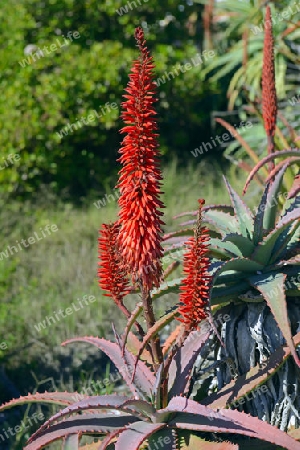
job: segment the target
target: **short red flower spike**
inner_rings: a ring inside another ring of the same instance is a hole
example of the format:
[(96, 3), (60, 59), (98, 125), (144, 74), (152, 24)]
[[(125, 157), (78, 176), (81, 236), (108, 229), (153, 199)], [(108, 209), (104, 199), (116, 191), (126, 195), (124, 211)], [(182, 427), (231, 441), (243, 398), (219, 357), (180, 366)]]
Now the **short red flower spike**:
[(98, 274), (100, 287), (108, 292), (106, 296), (112, 297), (118, 306), (122, 305), (123, 298), (129, 291), (128, 280), (120, 259), (116, 244), (116, 241), (119, 230), (119, 226), (116, 224), (111, 224), (109, 225), (103, 224), (100, 230), (100, 236), (98, 240), (99, 244), (99, 265)]
[(262, 86), (262, 110), (264, 125), (268, 139), (268, 152), (271, 153), (274, 151), (274, 138), (277, 116), (277, 100), (275, 82), (274, 50), (274, 40), (272, 30), (272, 20), (270, 6), (268, 5), (266, 9), (265, 22), (265, 32), (263, 56)]
[(120, 209), (119, 216), (120, 230), (118, 240), (123, 262), (134, 283), (138, 283), (145, 289), (150, 290), (155, 286), (159, 285), (162, 275), (161, 259), (163, 252), (161, 244), (163, 222), (159, 219), (162, 214), (158, 209), (164, 207), (163, 203), (159, 200), (161, 175), (158, 159), (157, 125), (154, 116), (153, 103), (158, 100), (155, 98), (156, 86), (153, 80), (153, 72), (154, 64), (147, 48), (142, 28), (136, 28), (135, 37), (140, 53), (140, 58), (134, 62), (126, 92), (124, 96), (127, 100), (122, 103), (123, 110), (121, 116), (126, 126), (120, 131), (126, 134), (122, 142), (119, 160), (123, 166), (119, 173), (119, 181), (116, 187), (120, 189), (119, 205)]
[(194, 237), (190, 238), (187, 242), (188, 252), (184, 255), (183, 272), (187, 275), (180, 288), (183, 291), (180, 296), (180, 301), (184, 304), (178, 308), (179, 316), (178, 320), (184, 323), (187, 330), (190, 331), (197, 328), (199, 322), (207, 317), (205, 309), (209, 300), (209, 293), (211, 278), (208, 271), (209, 266), (208, 249), (207, 241), (209, 240), (208, 228), (202, 226), (202, 208), (205, 202), (201, 199), (199, 201), (199, 210), (197, 224)]

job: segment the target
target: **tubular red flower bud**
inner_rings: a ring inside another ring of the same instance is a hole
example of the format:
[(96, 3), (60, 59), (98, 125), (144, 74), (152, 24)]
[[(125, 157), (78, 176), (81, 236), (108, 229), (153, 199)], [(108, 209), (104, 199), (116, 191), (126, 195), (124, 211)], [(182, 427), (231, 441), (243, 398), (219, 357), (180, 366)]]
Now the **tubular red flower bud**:
[(275, 82), (274, 48), (274, 40), (272, 30), (272, 20), (270, 6), (268, 5), (266, 9), (265, 22), (265, 33), (264, 42), (263, 59), (262, 82), (262, 110), (264, 125), (268, 139), (268, 152), (270, 153), (274, 151), (274, 139), (273, 139), (275, 132), (277, 116), (277, 100)]
[(154, 65), (146, 45), (142, 28), (136, 28), (135, 37), (140, 53), (139, 59), (134, 62), (126, 92), (126, 101), (122, 103), (123, 110), (121, 116), (125, 124), (121, 132), (126, 134), (121, 145), (119, 160), (123, 166), (119, 173), (119, 181), (116, 187), (120, 189), (119, 204), (120, 208), (119, 217), (120, 228), (118, 243), (126, 269), (131, 275), (134, 283), (139, 282), (147, 291), (159, 285), (162, 274), (161, 258), (164, 253), (161, 244), (163, 223), (160, 219), (163, 213), (158, 210), (164, 206), (160, 199), (160, 181), (162, 177), (158, 160), (157, 127), (153, 105), (156, 100), (155, 95), (156, 89), (152, 72)]
[(188, 252), (184, 255), (183, 270), (187, 277), (182, 281), (180, 300), (183, 305), (179, 307), (178, 311), (181, 317), (178, 318), (179, 321), (183, 322), (188, 330), (196, 329), (200, 321), (207, 316), (205, 309), (209, 300), (209, 293), (211, 278), (208, 271), (209, 266), (208, 249), (208, 244), (209, 236), (207, 228), (202, 226), (202, 208), (204, 204), (204, 200), (199, 200), (199, 210), (197, 224), (194, 237), (190, 238), (187, 242)]
[(100, 287), (108, 292), (105, 295), (113, 298), (116, 304), (118, 305), (122, 304), (123, 298), (129, 291), (128, 280), (124, 268), (120, 259), (120, 255), (116, 243), (119, 230), (119, 224), (111, 224), (109, 225), (103, 224), (100, 232), (100, 236), (98, 240), (99, 244), (99, 265), (98, 274)]

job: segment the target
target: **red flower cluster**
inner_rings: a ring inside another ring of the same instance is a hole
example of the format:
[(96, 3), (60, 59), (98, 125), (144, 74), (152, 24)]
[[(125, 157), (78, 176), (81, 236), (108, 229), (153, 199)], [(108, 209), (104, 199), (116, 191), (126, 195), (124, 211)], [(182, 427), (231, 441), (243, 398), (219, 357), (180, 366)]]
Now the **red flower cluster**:
[(109, 225), (103, 224), (100, 232), (100, 236), (98, 240), (99, 244), (99, 265), (98, 274), (100, 287), (108, 292), (106, 296), (112, 297), (117, 305), (122, 304), (123, 298), (129, 291), (128, 280), (119, 256), (116, 243), (117, 237), (119, 232), (119, 228), (118, 224), (111, 224)]
[(266, 9), (265, 22), (265, 34), (264, 43), (263, 60), (262, 83), (262, 110), (265, 129), (268, 137), (269, 147), (271, 146), (270, 152), (273, 152), (273, 145), (269, 137), (274, 136), (277, 116), (277, 100), (275, 82), (274, 52), (274, 40), (272, 30), (272, 20), (270, 6), (268, 5)]
[(163, 214), (157, 209), (164, 207), (163, 203), (159, 200), (161, 174), (158, 159), (157, 126), (154, 115), (153, 103), (158, 100), (154, 96), (156, 89), (152, 72), (154, 65), (146, 45), (142, 28), (136, 28), (135, 37), (140, 53), (140, 58), (134, 62), (126, 92), (124, 96), (127, 100), (122, 103), (123, 110), (121, 116), (126, 126), (120, 131), (126, 134), (122, 142), (119, 160), (123, 166), (119, 173), (119, 182), (116, 187), (120, 189), (119, 205), (120, 209), (119, 216), (120, 230), (118, 238), (118, 243), (126, 270), (131, 274), (134, 283), (138, 282), (147, 290), (159, 285), (162, 274), (161, 258), (164, 252), (161, 245), (162, 235), (160, 216)]
[(200, 321), (206, 317), (205, 307), (207, 306), (209, 298), (209, 287), (211, 281), (211, 277), (208, 272), (209, 265), (208, 250), (208, 246), (207, 241), (209, 240), (208, 229), (202, 226), (202, 207), (204, 204), (204, 200), (199, 200), (199, 210), (196, 230), (195, 231), (195, 236), (189, 239), (186, 244), (189, 250), (184, 256), (183, 271), (187, 275), (180, 288), (183, 291), (180, 296), (180, 300), (183, 304), (178, 311), (181, 316), (177, 319), (184, 323), (188, 330), (196, 329)]

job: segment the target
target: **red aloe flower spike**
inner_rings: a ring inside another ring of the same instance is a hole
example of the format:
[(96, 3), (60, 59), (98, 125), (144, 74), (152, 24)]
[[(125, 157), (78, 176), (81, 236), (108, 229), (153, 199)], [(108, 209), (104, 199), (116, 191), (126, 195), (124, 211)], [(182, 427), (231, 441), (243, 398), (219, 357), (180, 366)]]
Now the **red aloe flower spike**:
[(208, 249), (209, 231), (206, 227), (202, 227), (202, 208), (205, 202), (202, 198), (199, 202), (199, 209), (197, 223), (194, 236), (187, 241), (188, 252), (184, 255), (183, 272), (187, 275), (180, 288), (183, 291), (180, 296), (180, 301), (184, 304), (177, 309), (181, 316), (177, 319), (184, 323), (186, 331), (190, 331), (197, 328), (200, 321), (208, 316), (204, 308), (208, 305), (209, 297), (209, 290), (211, 279), (208, 270), (209, 266)]
[(153, 103), (157, 100), (154, 95), (156, 91), (152, 70), (154, 65), (146, 45), (142, 28), (136, 28), (135, 37), (140, 53), (140, 58), (134, 62), (126, 92), (124, 96), (127, 100), (122, 103), (123, 110), (121, 116), (126, 126), (122, 128), (121, 132), (126, 134), (121, 145), (119, 160), (123, 166), (119, 173), (119, 181), (116, 187), (120, 189), (119, 204), (120, 208), (119, 217), (120, 228), (118, 243), (126, 269), (132, 276), (133, 283), (138, 283), (145, 289), (149, 291), (155, 286), (159, 286), (162, 275), (161, 258), (164, 252), (161, 245), (162, 237), (162, 231), (161, 227), (164, 223), (159, 219), (162, 214), (158, 209), (164, 207), (163, 203), (159, 200), (161, 175), (158, 159), (157, 125), (154, 116)]
[(117, 305), (124, 313), (127, 317), (131, 314), (123, 304), (123, 299), (130, 291), (125, 271), (120, 258), (116, 243), (119, 231), (119, 227), (118, 223), (108, 225), (104, 224), (100, 230), (100, 236), (98, 240), (99, 244), (99, 263), (98, 274), (100, 287), (108, 292), (105, 295), (112, 298)]
[[(262, 83), (262, 111), (264, 123), (268, 141), (268, 154), (271, 154), (274, 150), (274, 137), (276, 125), (277, 113), (277, 100), (275, 82), (274, 50), (274, 39), (272, 31), (272, 19), (270, 6), (268, 5), (266, 9), (265, 22), (265, 34), (264, 41), (263, 60)], [(274, 167), (274, 162), (271, 162), (269, 166), (270, 172)]]

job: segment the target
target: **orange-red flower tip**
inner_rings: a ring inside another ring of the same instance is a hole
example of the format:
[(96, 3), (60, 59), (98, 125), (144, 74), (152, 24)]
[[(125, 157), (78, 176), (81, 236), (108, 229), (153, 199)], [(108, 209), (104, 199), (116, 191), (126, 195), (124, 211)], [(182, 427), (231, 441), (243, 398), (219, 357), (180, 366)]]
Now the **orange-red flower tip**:
[(122, 264), (116, 242), (119, 231), (119, 223), (109, 225), (103, 224), (99, 232), (100, 236), (98, 240), (99, 244), (99, 263), (98, 275), (100, 287), (106, 291), (105, 295), (113, 298), (116, 304), (122, 303), (123, 298), (129, 291), (128, 281), (123, 264)]
[(209, 272), (208, 243), (209, 238), (208, 229), (202, 226), (202, 208), (205, 202), (201, 199), (199, 201), (199, 210), (197, 224), (195, 231), (195, 235), (187, 241), (186, 245), (188, 249), (187, 253), (184, 255), (183, 270), (186, 275), (182, 283), (180, 298), (181, 305), (178, 310), (179, 314), (178, 320), (185, 324), (186, 329), (191, 330), (196, 329), (200, 321), (207, 317), (206, 308), (209, 301), (209, 294), (211, 279)]
[(125, 100), (122, 104), (123, 110), (121, 116), (126, 126), (120, 131), (125, 134), (119, 153), (121, 154), (119, 160), (122, 165), (117, 186), (120, 190), (119, 204), (120, 208), (119, 216), (120, 230), (118, 238), (118, 243), (126, 270), (131, 273), (133, 282), (138, 283), (148, 290), (159, 285), (162, 275), (161, 259), (164, 252), (161, 245), (163, 223), (160, 218), (162, 214), (158, 209), (165, 207), (159, 198), (161, 194), (160, 183), (162, 176), (159, 166), (158, 154), (157, 127), (153, 105), (157, 100), (155, 96), (156, 88), (153, 77), (153, 61), (146, 46), (143, 31), (140, 27), (136, 29), (135, 36), (140, 53), (139, 59), (134, 62), (126, 92)]

